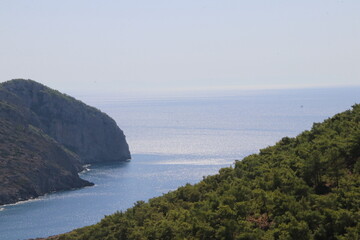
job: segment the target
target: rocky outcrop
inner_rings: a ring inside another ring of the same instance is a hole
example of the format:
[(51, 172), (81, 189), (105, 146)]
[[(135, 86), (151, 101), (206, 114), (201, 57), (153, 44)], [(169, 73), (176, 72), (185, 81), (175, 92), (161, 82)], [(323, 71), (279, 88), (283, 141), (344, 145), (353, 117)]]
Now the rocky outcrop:
[(82, 163), (88, 163), (110, 161), (120, 161), (130, 159), (130, 155), (129, 148), (122, 130), (116, 125), (115, 121), (104, 113), (77, 100), (71, 97), (31, 80), (12, 80), (2, 84), (3, 94), (0, 93), (0, 99), (4, 100), (31, 111), (27, 115), (30, 122), (70, 150), (79, 155), (80, 159)]
[(0, 205), (6, 204), (37, 197), (46, 193), (62, 190), (94, 185), (91, 183), (81, 179), (78, 175), (78, 171), (82, 169), (78, 156), (68, 151), (50, 138), (40, 130), (30, 125), (26, 125), (18, 123), (13, 123), (6, 120), (0, 119), (0, 199)]
[(88, 186), (93, 184), (80, 178), (78, 172), (82, 170), (82, 165), (86, 163), (113, 161), (121, 161), (130, 159), (130, 152), (123, 133), (111, 118), (98, 110), (83, 103), (71, 97), (31, 80), (11, 80), (0, 85), (0, 205), (33, 198), (50, 192)]

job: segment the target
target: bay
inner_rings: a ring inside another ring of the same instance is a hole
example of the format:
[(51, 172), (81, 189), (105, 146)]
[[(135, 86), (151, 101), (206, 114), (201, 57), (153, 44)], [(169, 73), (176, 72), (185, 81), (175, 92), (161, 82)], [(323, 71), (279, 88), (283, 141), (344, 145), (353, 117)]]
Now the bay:
[(24, 239), (49, 236), (69, 231), (76, 228), (96, 223), (106, 215), (129, 208), (138, 200), (146, 200), (163, 194), (187, 183), (196, 183), (205, 176), (217, 173), (220, 168), (229, 166), (236, 160), (253, 153), (257, 153), (259, 149), (274, 144), (284, 136), (294, 137), (304, 130), (310, 129), (314, 122), (320, 122), (337, 113), (348, 109), (354, 104), (360, 101), (360, 87), (349, 88), (249, 91), (218, 92), (172, 96), (160, 96), (144, 97), (136, 96), (131, 98), (120, 95), (74, 95), (88, 104), (96, 107), (114, 118), (126, 135), (132, 155), (132, 160), (128, 162), (99, 164), (88, 166), (89, 171), (81, 173), (81, 177), (95, 183), (96, 186), (50, 194), (37, 199), (6, 206), (0, 206), (0, 239)]

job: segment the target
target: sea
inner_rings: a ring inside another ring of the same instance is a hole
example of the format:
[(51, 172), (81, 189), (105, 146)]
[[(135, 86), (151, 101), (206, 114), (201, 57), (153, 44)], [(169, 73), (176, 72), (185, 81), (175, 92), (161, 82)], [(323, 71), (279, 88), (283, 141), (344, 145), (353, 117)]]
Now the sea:
[(124, 132), (132, 154), (132, 161), (88, 165), (86, 171), (80, 173), (81, 177), (95, 183), (96, 186), (48, 194), (39, 198), (10, 205), (0, 206), (0, 240), (26, 239), (44, 237), (67, 232), (77, 228), (97, 223), (105, 216), (132, 207), (136, 201), (144, 201), (164, 194), (188, 183), (194, 184), (202, 180), (204, 176), (216, 174), (220, 168), (232, 166), (235, 160), (240, 160), (249, 154), (258, 153), (260, 149), (274, 144), (285, 136), (294, 137), (303, 131), (311, 129), (313, 122), (321, 122), (337, 113), (350, 109), (356, 103), (360, 103), (360, 87), (346, 87), (342, 88), (333, 88), (231, 91), (167, 95), (153, 95), (125, 97), (121, 94), (92, 95), (80, 94), (76, 97), (106, 113), (113, 118)]

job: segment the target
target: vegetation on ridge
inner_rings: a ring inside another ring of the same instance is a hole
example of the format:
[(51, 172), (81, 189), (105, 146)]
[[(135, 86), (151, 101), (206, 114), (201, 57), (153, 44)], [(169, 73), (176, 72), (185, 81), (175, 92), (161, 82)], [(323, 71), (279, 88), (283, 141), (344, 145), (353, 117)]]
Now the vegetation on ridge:
[(218, 175), (205, 177), (202, 181), (194, 185), (189, 184), (165, 195), (152, 199), (147, 203), (140, 201), (125, 212), (118, 212), (105, 218), (95, 225), (75, 230), (67, 234), (58, 236), (59, 239), (237, 239), (342, 239), (360, 239), (360, 105), (355, 105), (352, 109), (336, 115), (320, 124), (316, 123), (310, 131), (306, 131), (295, 138), (285, 137), (274, 146), (260, 150), (259, 154), (251, 155), (235, 163), (234, 167), (221, 169)]

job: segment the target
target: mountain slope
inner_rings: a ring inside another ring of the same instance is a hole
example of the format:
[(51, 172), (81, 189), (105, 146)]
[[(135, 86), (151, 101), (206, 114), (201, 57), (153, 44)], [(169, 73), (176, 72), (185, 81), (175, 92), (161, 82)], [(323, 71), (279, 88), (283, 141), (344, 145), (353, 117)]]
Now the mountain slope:
[(77, 100), (71, 97), (31, 80), (16, 79), (0, 84), (0, 100), (26, 110), (26, 120), (43, 131), (70, 150), (79, 155), (82, 162), (87, 163), (109, 161), (119, 161), (126, 160), (131, 158), (128, 145), (121, 129), (116, 125), (115, 121), (104, 113)]
[(105, 217), (102, 221), (95, 225), (78, 229), (66, 234), (54, 237), (57, 239), (245, 239), (360, 239), (360, 105), (355, 105), (352, 109), (336, 115), (320, 124), (316, 123), (310, 131), (306, 131), (295, 138), (285, 137), (274, 146), (260, 150), (260, 154), (254, 154), (236, 162), (234, 167), (221, 169), (217, 175), (205, 177), (199, 184), (182, 186), (177, 190), (151, 200), (147, 203), (141, 201), (136, 203), (133, 208)]
[(94, 185), (80, 178), (78, 172), (82, 170), (84, 163), (108, 161), (122, 161), (130, 158), (130, 152), (123, 133), (112, 119), (100, 111), (70, 97), (31, 80), (11, 80), (0, 85), (0, 205), (11, 203), (36, 197), (50, 192)]
[(82, 167), (77, 156), (69, 152), (38, 129), (31, 125), (15, 124), (7, 120), (0, 119), (0, 183), (0, 204), (5, 204), (36, 197), (49, 192), (94, 185), (80, 178), (77, 173)]

